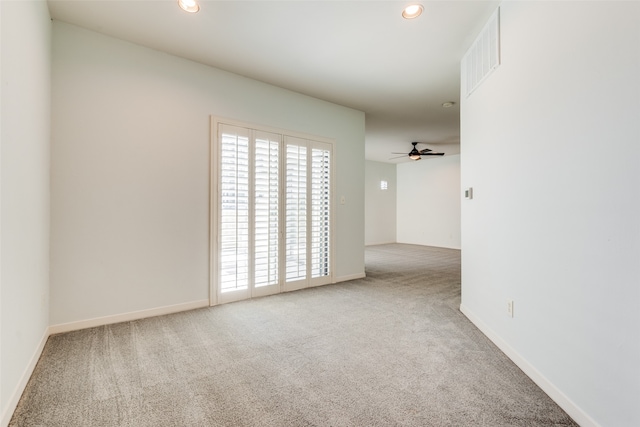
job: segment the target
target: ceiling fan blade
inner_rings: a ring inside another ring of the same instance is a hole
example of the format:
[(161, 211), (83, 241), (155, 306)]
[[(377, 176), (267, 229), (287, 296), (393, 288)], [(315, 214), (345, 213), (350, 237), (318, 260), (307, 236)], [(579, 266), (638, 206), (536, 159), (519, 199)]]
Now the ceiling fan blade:
[(393, 152), (390, 154), (400, 154), (409, 155), (407, 153)]
[(420, 154), (425, 154), (429, 152), (432, 152), (433, 150), (426, 148), (419, 151)]
[(429, 156), (427, 155), (436, 156), (442, 156), (446, 153), (437, 153), (433, 152), (429, 152), (427, 153), (421, 153), (421, 155), (425, 155)]
[[(392, 157), (394, 158), (389, 158), (389, 160), (396, 159), (400, 158), (405, 157), (408, 155), (406, 154), (401, 155), (403, 156)], [(400, 154), (398, 153), (391, 153), (394, 154)]]

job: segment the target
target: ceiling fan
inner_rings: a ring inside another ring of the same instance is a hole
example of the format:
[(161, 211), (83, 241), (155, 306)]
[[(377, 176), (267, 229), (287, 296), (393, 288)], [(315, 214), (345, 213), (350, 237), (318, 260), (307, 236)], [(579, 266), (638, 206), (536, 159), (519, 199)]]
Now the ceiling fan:
[(413, 160), (420, 160), (422, 156), (443, 156), (445, 153), (434, 152), (430, 149), (426, 148), (421, 150), (416, 149), (418, 148), (415, 146), (421, 142), (412, 142), (413, 148), (409, 153), (391, 153), (394, 154), (404, 154), (401, 156), (394, 157), (389, 160), (395, 159), (406, 156)]

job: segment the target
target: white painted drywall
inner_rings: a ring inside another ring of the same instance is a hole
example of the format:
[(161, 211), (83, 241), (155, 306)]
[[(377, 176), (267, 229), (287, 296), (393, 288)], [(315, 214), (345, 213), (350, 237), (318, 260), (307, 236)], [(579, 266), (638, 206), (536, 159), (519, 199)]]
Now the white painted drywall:
[[(510, 347), (528, 367), (551, 385), (547, 389), (583, 425), (627, 427), (640, 425), (640, 198), (640, 2), (504, 2), (501, 8), (501, 41), (502, 65), (468, 98), (461, 99), (462, 187), (474, 187), (474, 199), (462, 203), (462, 308), (484, 328)], [(508, 317), (506, 299), (514, 299), (515, 318)]]
[(47, 334), (49, 295), (49, 166), (51, 25), (46, 1), (29, 1), (11, 2), (3, 1), (0, 5), (1, 75), (0, 222), (0, 322), (1, 326), (0, 335), (0, 401), (1, 425), (7, 424), (30, 372), (29, 367)]
[(205, 300), (209, 298), (209, 121), (211, 115), (336, 139), (336, 197), (345, 196), (346, 205), (336, 205), (336, 242), (335, 271), (337, 279), (364, 274), (364, 113), (325, 102), (56, 21), (53, 33), (51, 325)]
[[(396, 165), (394, 164), (366, 160), (365, 163), (365, 213), (364, 217), (365, 229), (365, 245), (371, 245), (391, 243), (396, 243)], [(381, 181), (387, 181), (387, 190), (381, 190)]]
[(413, 244), (460, 249), (461, 240), (460, 233), (460, 154), (456, 154), (397, 164), (397, 184), (398, 188), (397, 209), (397, 242)]

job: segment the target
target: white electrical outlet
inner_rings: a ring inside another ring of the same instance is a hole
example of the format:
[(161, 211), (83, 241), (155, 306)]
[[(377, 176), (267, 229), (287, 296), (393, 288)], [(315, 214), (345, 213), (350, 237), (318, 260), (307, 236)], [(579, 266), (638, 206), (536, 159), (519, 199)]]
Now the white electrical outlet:
[(507, 299), (507, 312), (509, 316), (509, 317), (513, 318), (514, 316), (514, 304), (513, 300), (509, 299), (508, 301)]
[(346, 204), (346, 198), (345, 196), (341, 196), (340, 200), (340, 204), (342, 205)]

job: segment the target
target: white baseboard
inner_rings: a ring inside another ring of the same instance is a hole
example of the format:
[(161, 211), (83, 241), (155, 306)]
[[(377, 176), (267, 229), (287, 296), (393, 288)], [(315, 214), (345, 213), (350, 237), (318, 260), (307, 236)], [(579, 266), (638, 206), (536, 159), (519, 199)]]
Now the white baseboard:
[(337, 283), (347, 281), (359, 279), (367, 277), (365, 276), (367, 275), (364, 272), (360, 273), (349, 275), (344, 276), (336, 277), (333, 283)]
[(2, 414), (0, 422), (0, 427), (7, 427), (10, 421), (22, 395), (43, 351), (45, 345), (50, 334), (47, 327), (42, 337), (20, 379), (9, 399), (8, 403)]
[(429, 247), (435, 248), (450, 249), (457, 250), (461, 250), (461, 246), (460, 245), (454, 246), (445, 245), (429, 244), (421, 242), (422, 243), (410, 242), (405, 242), (399, 241), (396, 243), (400, 244), (413, 245)]
[(598, 423), (594, 420), (541, 373), (506, 342), (475, 315), (465, 306), (461, 304), (460, 309), (463, 314), (486, 336), (508, 357), (554, 401), (570, 416), (582, 427), (600, 427)]
[(49, 333), (50, 335), (77, 330), (117, 323), (124, 322), (157, 316), (175, 313), (205, 307), (209, 307), (209, 299), (191, 302), (131, 312), (115, 315), (107, 316), (79, 321), (53, 325), (49, 327)]
[(387, 241), (371, 243), (365, 243), (365, 247), (372, 246), (382, 245), (393, 244), (397, 243), (395, 240), (393, 241)]

